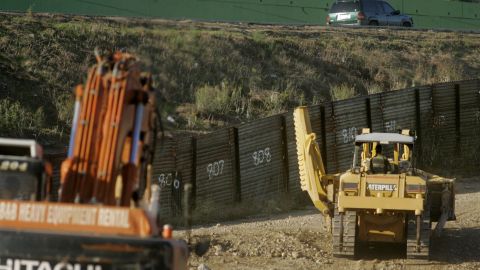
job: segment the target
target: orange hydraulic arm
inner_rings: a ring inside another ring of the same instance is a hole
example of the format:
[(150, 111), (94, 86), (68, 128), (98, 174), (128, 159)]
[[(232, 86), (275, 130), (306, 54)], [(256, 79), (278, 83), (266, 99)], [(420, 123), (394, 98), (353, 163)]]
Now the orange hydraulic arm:
[(95, 202), (111, 205), (129, 206), (131, 202), (133, 193), (138, 186), (140, 179), (145, 176), (143, 163), (148, 161), (149, 149), (151, 143), (153, 126), (155, 122), (154, 105), (155, 100), (150, 76), (141, 73), (139, 63), (132, 55), (118, 52), (107, 58), (97, 57), (97, 64), (90, 68), (85, 86), (76, 86), (76, 96), (75, 109), (68, 155), (67, 159), (62, 163), (60, 199), (63, 202), (77, 202), (84, 203)]

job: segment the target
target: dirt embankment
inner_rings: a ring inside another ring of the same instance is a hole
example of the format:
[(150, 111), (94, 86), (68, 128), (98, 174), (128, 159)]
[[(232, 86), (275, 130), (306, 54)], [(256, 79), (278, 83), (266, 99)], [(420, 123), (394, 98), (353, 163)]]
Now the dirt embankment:
[[(313, 208), (267, 217), (252, 217), (237, 221), (196, 228), (192, 232), (195, 238), (207, 238), (211, 239), (212, 246), (206, 256), (200, 258), (193, 255), (189, 263), (191, 269), (196, 269), (200, 265), (205, 265), (212, 269), (433, 269), (480, 269), (480, 188), (480, 177), (475, 178), (462, 179), (457, 182), (456, 211), (457, 221), (448, 222), (445, 230), (441, 238), (433, 238), (431, 247), (432, 261), (425, 262), (405, 259), (405, 254), (401, 247), (385, 246), (375, 246), (362, 251), (357, 260), (339, 259), (332, 256), (331, 236), (322, 229), (322, 216)], [(179, 236), (184, 236), (184, 232), (179, 232)]]
[(159, 103), (164, 115), (170, 116), (176, 121), (165, 126), (172, 129), (211, 130), (225, 125), (247, 121), (279, 113), (299, 105), (317, 104), (326, 101), (433, 83), (476, 78), (480, 72), (479, 34), (385, 29), (336, 28), (316, 26), (292, 26), (236, 24), (205, 22), (121, 19), (50, 15), (43, 16), (0, 14), (0, 112), (7, 116), (0, 118), (0, 136), (36, 137), (46, 144), (55, 144), (60, 138), (67, 141), (71, 123), (74, 99), (71, 90), (86, 79), (87, 69), (95, 62), (93, 51), (97, 46), (103, 54), (113, 50), (125, 50), (138, 56), (144, 64), (146, 70), (151, 71), (155, 88), (159, 90)]

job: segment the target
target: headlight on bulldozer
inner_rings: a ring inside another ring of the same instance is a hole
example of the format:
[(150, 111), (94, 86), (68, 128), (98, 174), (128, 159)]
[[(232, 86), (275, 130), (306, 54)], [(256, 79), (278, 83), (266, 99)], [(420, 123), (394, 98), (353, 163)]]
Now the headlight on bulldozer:
[(426, 187), (425, 185), (415, 184), (407, 184), (406, 187), (406, 192), (409, 193), (425, 193), (426, 191)]
[(344, 182), (343, 181), (341, 190), (344, 191), (348, 192), (349, 191), (354, 191), (354, 192), (358, 191), (358, 183)]

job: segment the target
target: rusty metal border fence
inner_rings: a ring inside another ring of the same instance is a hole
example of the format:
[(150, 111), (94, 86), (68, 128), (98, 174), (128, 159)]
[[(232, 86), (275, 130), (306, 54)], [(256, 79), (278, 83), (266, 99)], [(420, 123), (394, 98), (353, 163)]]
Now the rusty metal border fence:
[[(159, 151), (154, 167), (154, 182), (162, 183), (162, 212), (164, 216), (175, 216), (181, 213), (181, 189), (184, 183), (192, 183), (194, 187), (194, 202), (197, 208), (207, 211), (226, 211), (234, 205), (243, 202), (259, 204), (286, 194), (291, 197), (304, 196), (300, 188), (292, 112), (261, 119), (237, 126), (227, 128), (197, 137), (184, 137), (173, 142), (163, 143), (163, 150)], [(328, 173), (342, 172), (349, 168), (353, 149), (352, 142), (362, 129), (368, 127), (373, 131), (384, 132), (393, 132), (403, 129), (415, 130), (418, 137), (417, 146), (417, 165), (444, 173), (454, 172), (457, 167), (472, 173), (480, 172), (480, 79), (438, 84), (387, 92), (317, 105), (310, 106), (310, 115), (313, 130), (317, 135), (317, 142), (321, 148)]]
[[(417, 144), (417, 165), (442, 173), (448, 173), (448, 168), (452, 168), (452, 173), (461, 163), (465, 171), (480, 173), (480, 79), (455, 82), (443, 83), (382, 93), (339, 101), (310, 106), (309, 110), (313, 128), (325, 160), (327, 171), (333, 173), (347, 170), (351, 164), (352, 142), (362, 129), (368, 127), (373, 131), (384, 132), (395, 132), (401, 129), (414, 129), (418, 137)], [(219, 130), (206, 135), (179, 139), (174, 147), (170, 155), (158, 155), (158, 159), (170, 159), (154, 163), (154, 176), (158, 178), (165, 172), (171, 173), (181, 186), (185, 183), (193, 183), (195, 188), (194, 202), (197, 208), (207, 207), (212, 211), (222, 211), (238, 203), (246, 203), (256, 204), (286, 194), (291, 197), (303, 196), (299, 183), (296, 147), (292, 111), (286, 113)], [(163, 196), (172, 200), (163, 206), (169, 209), (162, 212), (178, 215), (181, 209), (178, 204), (180, 192), (173, 187), (168, 189), (171, 194)], [(164, 147), (170, 147), (169, 143), (164, 143)], [(170, 181), (163, 184), (168, 187)], [(176, 167), (169, 166), (173, 162)]]
[[(305, 198), (305, 194), (300, 189), (293, 117), (291, 111), (286, 113), (219, 130), (208, 134), (197, 136), (188, 135), (165, 137), (158, 144), (153, 165), (152, 182), (161, 185), (161, 215), (165, 218), (180, 216), (182, 212), (182, 198), (183, 186), (187, 183), (193, 184), (193, 201), (191, 207), (209, 212), (229, 211), (230, 207), (243, 203), (254, 207), (276, 198)], [(417, 166), (442, 174), (457, 173), (478, 174), (480, 170), (480, 80), (467, 80), (411, 88), (316, 105), (309, 107), (313, 130), (316, 134), (328, 173), (335, 173), (347, 170), (351, 163), (354, 138), (366, 127), (379, 132), (392, 132), (406, 128), (415, 130), (418, 138), (416, 148)]]

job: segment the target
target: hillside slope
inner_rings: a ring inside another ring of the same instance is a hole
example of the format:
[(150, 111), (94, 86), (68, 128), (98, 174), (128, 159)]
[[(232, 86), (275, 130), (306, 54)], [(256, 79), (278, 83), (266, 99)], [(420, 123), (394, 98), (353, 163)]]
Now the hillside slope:
[(300, 104), (308, 104), (431, 83), (477, 77), (480, 70), (480, 34), (444, 32), (426, 32), (386, 29), (363, 29), (256, 25), (118, 19), (100, 19), (79, 17), (16, 15), (3, 14), (0, 18), (0, 111), (0, 136), (37, 137), (47, 144), (67, 137), (72, 112), (73, 98), (71, 93), (74, 86), (85, 79), (87, 68), (94, 62), (93, 51), (96, 46), (103, 52), (110, 50), (126, 50), (139, 56), (153, 74), (163, 113), (171, 116), (175, 121), (171, 128), (207, 130), (229, 123), (235, 123), (274, 114)]

